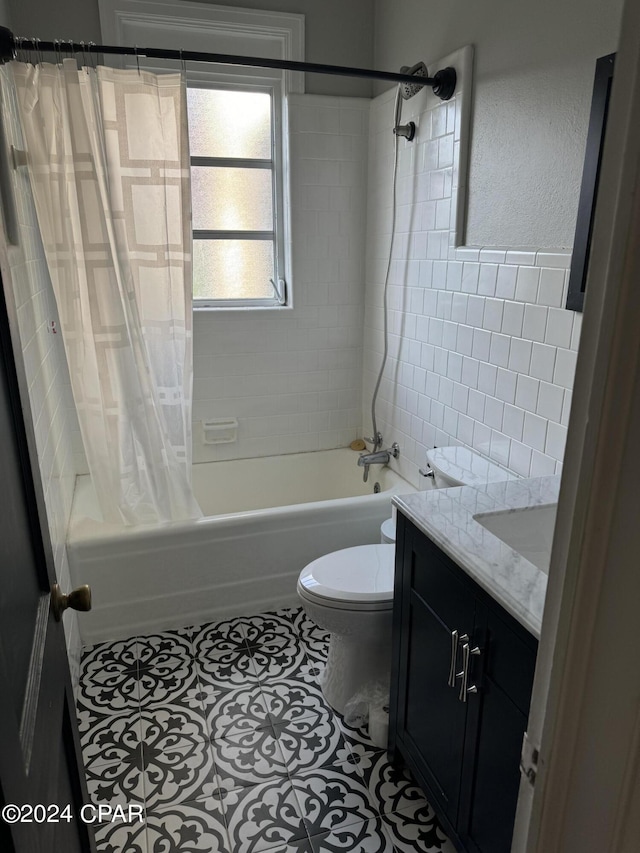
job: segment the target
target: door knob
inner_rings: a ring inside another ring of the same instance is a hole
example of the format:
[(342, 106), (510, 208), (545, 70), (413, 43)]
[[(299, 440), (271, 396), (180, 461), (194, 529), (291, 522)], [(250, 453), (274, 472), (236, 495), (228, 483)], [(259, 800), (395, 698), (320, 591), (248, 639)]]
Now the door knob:
[(89, 585), (82, 585), (73, 590), (68, 594), (64, 594), (57, 583), (53, 585), (51, 592), (51, 604), (56, 621), (60, 621), (63, 611), (69, 608), (79, 611), (87, 612), (91, 610), (91, 589)]

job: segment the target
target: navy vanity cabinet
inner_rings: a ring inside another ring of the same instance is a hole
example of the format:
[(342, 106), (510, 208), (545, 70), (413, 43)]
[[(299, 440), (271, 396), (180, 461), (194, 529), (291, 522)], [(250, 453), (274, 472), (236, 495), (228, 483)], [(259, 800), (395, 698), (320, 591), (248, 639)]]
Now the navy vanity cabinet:
[[(519, 784), (519, 760), (523, 734), (526, 727), (537, 645), (535, 639), (494, 601), (438, 547), (399, 513), (397, 526), (393, 656), (389, 752), (393, 761), (404, 761), (411, 767), (447, 832), (459, 850), (475, 853), (509, 853)], [(465, 667), (467, 671), (465, 692), (463, 686)]]

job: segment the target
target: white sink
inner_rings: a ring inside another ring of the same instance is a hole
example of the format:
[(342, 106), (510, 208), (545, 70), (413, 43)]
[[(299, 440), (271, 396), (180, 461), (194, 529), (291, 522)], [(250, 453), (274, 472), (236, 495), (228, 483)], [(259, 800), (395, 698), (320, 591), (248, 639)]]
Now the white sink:
[(481, 513), (473, 516), (476, 521), (542, 571), (548, 573), (553, 535), (556, 517), (557, 504), (496, 512)]

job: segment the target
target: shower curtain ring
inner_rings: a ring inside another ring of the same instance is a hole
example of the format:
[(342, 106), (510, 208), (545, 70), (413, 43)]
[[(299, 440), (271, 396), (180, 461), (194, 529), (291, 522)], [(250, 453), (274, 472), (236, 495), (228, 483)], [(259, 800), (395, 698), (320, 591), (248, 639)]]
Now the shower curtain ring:
[(139, 63), (138, 48), (136, 44), (134, 47), (134, 51), (136, 62), (138, 75), (140, 76), (140, 68)]
[(87, 67), (88, 64), (87, 61), (85, 49), (85, 41), (80, 41), (82, 56), (82, 63), (83, 67)]
[(42, 52), (40, 49), (40, 39), (36, 37), (32, 37), (31, 40), (33, 52), (35, 59), (34, 64), (42, 64), (43, 60)]
[(96, 70), (97, 64), (97, 51), (96, 51), (92, 62), (92, 52), (96, 47), (96, 43), (90, 40), (88, 46), (89, 59), (92, 66), (93, 70)]
[(186, 77), (186, 63), (183, 57), (183, 49), (179, 48), (181, 67), (182, 72)]

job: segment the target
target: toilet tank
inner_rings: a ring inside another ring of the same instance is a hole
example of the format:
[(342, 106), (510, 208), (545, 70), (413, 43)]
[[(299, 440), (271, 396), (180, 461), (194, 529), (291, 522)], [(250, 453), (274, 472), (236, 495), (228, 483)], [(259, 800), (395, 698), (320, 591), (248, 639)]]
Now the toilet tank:
[(435, 485), (439, 488), (446, 488), (465, 485), (480, 485), (492, 482), (500, 482), (512, 479), (517, 479), (517, 475), (465, 447), (442, 447), (429, 450), (426, 455), (427, 463), (434, 473)]

